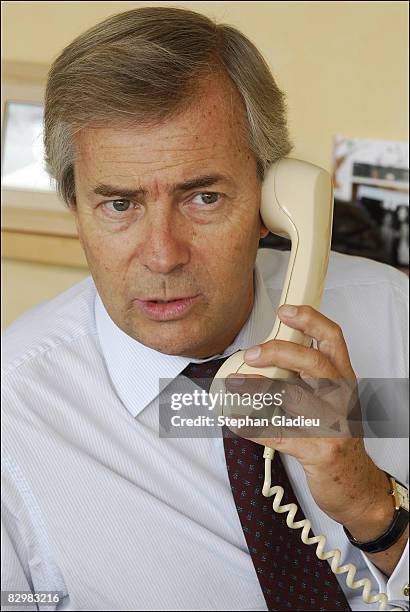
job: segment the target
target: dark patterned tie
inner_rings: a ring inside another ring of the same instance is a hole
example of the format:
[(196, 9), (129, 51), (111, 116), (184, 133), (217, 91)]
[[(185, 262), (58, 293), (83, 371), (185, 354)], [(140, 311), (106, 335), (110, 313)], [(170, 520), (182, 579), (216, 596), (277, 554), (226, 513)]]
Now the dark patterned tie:
[[(272, 499), (266, 498), (262, 495), (264, 476), (263, 446), (237, 436), (224, 425), (223, 436), (226, 462), (232, 491), (243, 531), (268, 609), (276, 611), (294, 610), (337, 611), (347, 611), (351, 609), (341, 588), (327, 561), (323, 561), (316, 557), (315, 545), (309, 546), (303, 544), (300, 538), (301, 530), (290, 529), (286, 523), (286, 514), (276, 514), (272, 508)], [(226, 357), (206, 362), (189, 364), (181, 374), (193, 380), (208, 392), (213, 378)], [(272, 481), (274, 485), (281, 485), (285, 492), (281, 505), (293, 502), (299, 505), (278, 452), (276, 452), (272, 464)], [(305, 518), (299, 508), (295, 521)]]

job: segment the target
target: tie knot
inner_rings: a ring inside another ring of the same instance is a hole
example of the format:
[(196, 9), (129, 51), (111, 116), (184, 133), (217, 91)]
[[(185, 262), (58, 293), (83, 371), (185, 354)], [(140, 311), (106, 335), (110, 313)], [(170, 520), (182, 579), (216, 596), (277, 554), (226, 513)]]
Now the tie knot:
[(221, 366), (228, 357), (224, 357), (200, 363), (190, 363), (180, 374), (190, 379), (203, 379), (198, 384), (208, 392), (210, 387), (212, 380)]
[(190, 378), (196, 378), (211, 377), (213, 378), (221, 366), (226, 360), (229, 357), (224, 357), (215, 359), (204, 362), (198, 363), (191, 362), (182, 372), (181, 374)]

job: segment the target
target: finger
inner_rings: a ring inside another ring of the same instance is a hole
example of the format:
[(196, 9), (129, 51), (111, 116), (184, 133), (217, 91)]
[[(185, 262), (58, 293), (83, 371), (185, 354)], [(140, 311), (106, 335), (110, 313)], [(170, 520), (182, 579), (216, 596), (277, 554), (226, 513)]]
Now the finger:
[(240, 393), (248, 392), (252, 390), (254, 392), (267, 392), (272, 386), (272, 380), (262, 375), (254, 374), (249, 374), (231, 373), (225, 379), (225, 386), (233, 391), (236, 390)]
[(342, 376), (351, 377), (353, 371), (352, 370), (348, 351), (342, 331), (339, 325), (311, 307), (303, 305), (299, 306), (294, 306), (284, 305), (279, 308), (278, 313), (279, 318), (288, 326), (301, 331), (305, 334), (316, 339), (319, 351), (323, 353), (334, 365), (340, 372)]
[(286, 454), (293, 456), (301, 462), (304, 457), (314, 456), (314, 453), (316, 445), (316, 439), (301, 435), (300, 429), (296, 428), (291, 433), (285, 433), (283, 428), (276, 428), (280, 431), (260, 437), (255, 437), (241, 436), (260, 445), (263, 447), (268, 447)]
[(254, 410), (268, 414), (280, 406), (282, 410), (294, 414), (298, 414), (311, 418), (315, 418), (324, 413), (329, 413), (329, 420), (332, 418), (330, 414), (333, 409), (327, 400), (329, 395), (339, 391), (341, 386), (339, 380), (326, 378), (299, 377), (287, 379), (272, 379), (259, 375), (234, 373), (227, 376), (225, 380), (225, 386), (228, 391), (238, 396), (249, 396), (255, 400), (252, 404), (248, 403), (245, 407), (245, 412), (249, 414)]
[(303, 383), (304, 382), (296, 378), (295, 382), (288, 382), (284, 385), (283, 394), (283, 402), (280, 409), (288, 416), (292, 418), (298, 416), (304, 417), (306, 419), (318, 419), (322, 426), (333, 423), (335, 419), (333, 406), (325, 400), (321, 398), (319, 394)]
[[(228, 376), (225, 381), (227, 389), (238, 390), (238, 395), (246, 395), (257, 399), (257, 405), (255, 402), (246, 404), (244, 413), (250, 415), (254, 413), (260, 416), (270, 415), (275, 412), (275, 408), (280, 406), (281, 410), (291, 415), (299, 415), (311, 418), (317, 418), (325, 412), (331, 412), (332, 408), (320, 396), (321, 389), (314, 389), (304, 381), (299, 378), (287, 380), (271, 379), (261, 376), (245, 375), (241, 376), (237, 374)], [(336, 384), (332, 384), (332, 389), (337, 388)], [(272, 405), (272, 397), (276, 400)]]
[(260, 352), (259, 357), (252, 359), (247, 350), (244, 356), (246, 363), (254, 367), (262, 367), (274, 366), (304, 374), (314, 378), (341, 378), (342, 374), (335, 367), (325, 354), (318, 350), (304, 347), (292, 342), (280, 340), (271, 340), (260, 345)]
[[(315, 430), (309, 431), (309, 435), (321, 436), (350, 435), (348, 421), (351, 416), (351, 400), (352, 392), (350, 388), (330, 379), (319, 379), (322, 384), (313, 387), (303, 380), (297, 378), (286, 381), (268, 379), (260, 376), (254, 380), (250, 375), (245, 378), (233, 379), (241, 382), (239, 395), (246, 395), (257, 400), (245, 404), (241, 409), (240, 415), (250, 417), (250, 421), (256, 419), (255, 423), (259, 426), (259, 419), (267, 419), (270, 423), (273, 416), (297, 417), (301, 419), (299, 425), (314, 426)], [(236, 416), (237, 405), (230, 410), (225, 408), (224, 413), (231, 416)], [(260, 392), (260, 383), (265, 383), (263, 392)], [(226, 381), (228, 386), (231, 379), (227, 377)], [(258, 383), (257, 387), (249, 383)], [(319, 382), (314, 379), (308, 379), (310, 381)], [(256, 436), (261, 437), (260, 432)]]

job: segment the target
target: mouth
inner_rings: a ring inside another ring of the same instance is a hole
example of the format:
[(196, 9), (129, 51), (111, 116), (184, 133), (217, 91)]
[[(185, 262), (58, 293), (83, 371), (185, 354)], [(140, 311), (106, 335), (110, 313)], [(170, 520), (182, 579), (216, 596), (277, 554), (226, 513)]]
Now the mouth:
[(157, 321), (164, 321), (177, 320), (183, 318), (198, 300), (200, 295), (195, 296), (179, 297), (168, 300), (156, 299), (152, 298), (148, 299), (136, 299), (135, 301), (141, 312), (148, 318)]

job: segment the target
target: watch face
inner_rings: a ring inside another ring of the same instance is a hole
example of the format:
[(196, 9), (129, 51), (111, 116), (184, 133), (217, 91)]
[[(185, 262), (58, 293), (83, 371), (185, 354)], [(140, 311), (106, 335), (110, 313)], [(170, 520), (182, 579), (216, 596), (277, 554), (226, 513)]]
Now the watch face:
[(409, 511), (409, 493), (407, 488), (403, 486), (396, 482), (397, 493), (399, 494), (400, 502), (400, 506), (406, 510), (408, 513)]

